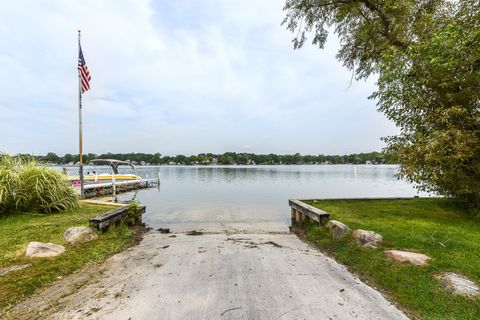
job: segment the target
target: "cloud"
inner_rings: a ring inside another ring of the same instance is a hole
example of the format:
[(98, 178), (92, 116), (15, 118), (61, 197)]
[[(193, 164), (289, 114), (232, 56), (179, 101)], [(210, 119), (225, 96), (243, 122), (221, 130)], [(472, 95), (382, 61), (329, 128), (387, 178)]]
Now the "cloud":
[(78, 87), (76, 70), (77, 48), (77, 28), (82, 28), (82, 48), (92, 76), (92, 90), (84, 95), (85, 151), (99, 153), (140, 151), (167, 154), (236, 151), (247, 149), (256, 152), (348, 153), (378, 149), (382, 146), (379, 137), (397, 132), (394, 126), (375, 110), (374, 102), (366, 99), (374, 89), (373, 81), (350, 83), (351, 75), (334, 57), (339, 41), (333, 37), (323, 51), (311, 46), (294, 51), (290, 42), (292, 35), (279, 25), (283, 18), (282, 1), (158, 1), (136, 0), (106, 1), (31, 1), (3, 1), (0, 5), (0, 42), (0, 66), (3, 75), (0, 79), (0, 136), (0, 150), (13, 153), (22, 152), (45, 153), (49, 151), (75, 153), (77, 149)]

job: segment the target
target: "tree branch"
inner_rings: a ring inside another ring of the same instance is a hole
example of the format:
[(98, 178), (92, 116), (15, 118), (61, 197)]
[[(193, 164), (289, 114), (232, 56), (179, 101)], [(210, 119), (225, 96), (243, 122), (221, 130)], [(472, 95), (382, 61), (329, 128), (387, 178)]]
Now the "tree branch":
[(382, 34), (389, 42), (391, 44), (399, 48), (404, 49), (408, 48), (408, 44), (395, 37), (391, 34), (391, 23), (387, 16), (383, 13), (378, 5), (374, 3), (369, 0), (360, 0), (359, 2), (363, 3), (370, 11), (378, 15), (380, 19), (383, 26)]

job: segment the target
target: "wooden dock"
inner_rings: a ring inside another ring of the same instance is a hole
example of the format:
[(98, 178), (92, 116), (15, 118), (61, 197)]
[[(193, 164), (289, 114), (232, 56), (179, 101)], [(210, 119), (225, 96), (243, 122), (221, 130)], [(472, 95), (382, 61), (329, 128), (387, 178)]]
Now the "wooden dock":
[(329, 217), (329, 213), (319, 209), (307, 204), (300, 200), (294, 200), (289, 200), (289, 205), (291, 208), (291, 215), (292, 225), (297, 224), (295, 223), (300, 223), (307, 217), (320, 225), (324, 224), (328, 221)]
[[(84, 198), (89, 198), (107, 195), (111, 195), (115, 196), (117, 194), (133, 190), (148, 188), (160, 185), (160, 179), (143, 179), (141, 180), (113, 181), (98, 183), (84, 184)], [(80, 188), (76, 190), (80, 193)]]
[[(109, 227), (114, 225), (118, 223), (128, 215), (129, 205), (125, 205), (117, 208), (104, 214), (90, 219), (90, 223), (95, 229), (103, 231), (107, 231)], [(146, 206), (140, 206), (141, 211), (142, 209), (142, 214), (145, 212)]]

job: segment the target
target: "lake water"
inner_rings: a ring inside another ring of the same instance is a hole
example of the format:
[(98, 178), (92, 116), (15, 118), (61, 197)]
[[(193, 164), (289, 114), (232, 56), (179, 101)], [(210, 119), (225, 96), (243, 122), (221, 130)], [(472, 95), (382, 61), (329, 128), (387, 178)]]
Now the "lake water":
[(394, 177), (397, 167), (388, 165), (292, 165), (290, 166), (177, 166), (137, 167), (137, 173), (143, 177), (155, 178), (159, 171), (161, 182), (159, 188), (146, 189), (120, 196), (124, 200), (134, 197), (148, 207), (143, 220), (148, 226), (156, 228), (165, 227), (177, 231), (184, 231), (193, 229), (207, 231), (251, 232), (256, 231), (287, 231), (290, 224), (290, 211), (287, 199), (378, 197), (411, 197), (418, 194), (411, 185)]

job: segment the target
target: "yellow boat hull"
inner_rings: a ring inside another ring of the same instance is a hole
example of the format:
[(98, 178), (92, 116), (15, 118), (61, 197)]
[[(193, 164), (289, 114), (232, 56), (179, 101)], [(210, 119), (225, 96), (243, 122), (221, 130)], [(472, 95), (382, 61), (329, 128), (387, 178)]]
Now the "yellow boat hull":
[[(101, 174), (99, 175), (88, 175), (84, 176), (84, 181), (104, 181), (102, 180), (112, 181), (113, 177), (115, 177), (115, 180), (118, 181), (140, 180), (142, 180), (142, 178), (136, 175), (132, 174), (120, 174), (116, 175), (106, 174)], [(77, 176), (70, 176), (66, 179), (71, 182), (75, 181), (79, 181), (81, 177)]]

